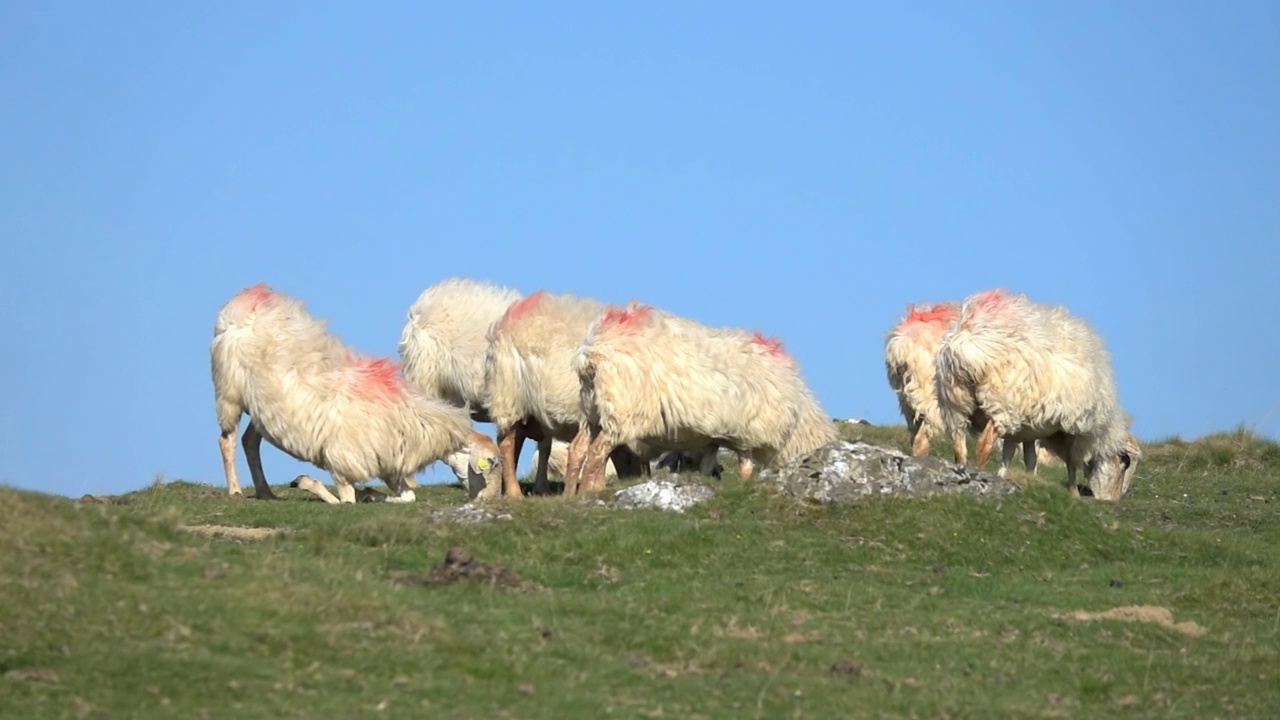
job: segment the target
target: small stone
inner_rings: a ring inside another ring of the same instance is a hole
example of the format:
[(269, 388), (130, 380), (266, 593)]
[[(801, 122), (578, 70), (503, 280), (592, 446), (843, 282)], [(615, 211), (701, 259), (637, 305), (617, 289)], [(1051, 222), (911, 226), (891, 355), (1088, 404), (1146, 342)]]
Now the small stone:
[(861, 676), (863, 669), (862, 662), (852, 659), (843, 659), (833, 664), (830, 668), (831, 673), (837, 675), (841, 675), (854, 677)]

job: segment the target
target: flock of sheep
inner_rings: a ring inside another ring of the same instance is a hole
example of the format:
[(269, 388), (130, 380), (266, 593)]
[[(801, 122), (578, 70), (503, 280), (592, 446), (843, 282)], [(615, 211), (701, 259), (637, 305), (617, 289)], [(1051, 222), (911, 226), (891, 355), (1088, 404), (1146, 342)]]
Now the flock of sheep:
[[(566, 496), (603, 489), (606, 476), (645, 476), (654, 464), (690, 464), (704, 474), (715, 474), (721, 448), (736, 454), (743, 478), (758, 466), (784, 462), (836, 441), (836, 427), (802, 379), (799, 366), (776, 339), (743, 330), (708, 326), (634, 301), (621, 308), (578, 296), (540, 291), (531, 295), (467, 278), (449, 278), (427, 288), (410, 308), (398, 346), (402, 370), (390, 361), (350, 350), (297, 300), (262, 284), (240, 291), (221, 307), (215, 323), (211, 362), (222, 457), (229, 495), (243, 498), (235, 467), (235, 433), (243, 413), (251, 418), (241, 440), (257, 497), (273, 498), (259, 459), (261, 439), (332, 474), (336, 495), (315, 479), (300, 474), (291, 484), (334, 504), (366, 499), (413, 502), (416, 473), (438, 459), (448, 465), (474, 498), (522, 497), (515, 465), (525, 439), (537, 442), (534, 493), (549, 493), (548, 473), (558, 468)], [(1064, 310), (1034, 304), (1022, 295), (995, 290), (969, 297), (964, 303), (914, 307), (889, 333), (885, 347), (886, 370), (912, 434), (914, 454), (927, 454), (931, 437), (947, 431), (955, 442), (957, 463), (967, 461), (966, 436), (978, 433), (977, 464), (983, 466), (996, 438), (1004, 440), (1001, 474), (1020, 443), (1028, 470), (1035, 469), (1036, 442), (1066, 463), (1072, 492), (1082, 467), (1094, 496), (1117, 500), (1127, 489), (1140, 453), (1117, 399), (1106, 350), (1087, 325)], [(390, 495), (355, 487), (375, 477), (385, 482)], [(497, 440), (472, 429), (472, 421), (494, 424)]]

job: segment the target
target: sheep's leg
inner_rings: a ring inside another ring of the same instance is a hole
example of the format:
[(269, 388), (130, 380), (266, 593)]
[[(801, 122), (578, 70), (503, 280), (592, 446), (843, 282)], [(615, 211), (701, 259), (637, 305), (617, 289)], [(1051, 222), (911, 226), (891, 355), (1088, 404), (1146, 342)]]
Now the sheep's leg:
[(718, 477), (718, 446), (714, 445), (710, 445), (702, 450), (699, 459), (698, 473), (708, 477)]
[(587, 424), (583, 424), (569, 445), (564, 478), (564, 496), (575, 496), (585, 466), (586, 454), (590, 441), (590, 429)]
[(1064, 435), (1064, 453), (1066, 461), (1068, 478), (1068, 491), (1071, 496), (1075, 497), (1079, 497), (1079, 490), (1077, 480), (1078, 459), (1076, 456), (1075, 449), (1076, 439), (1074, 435)]
[(549, 433), (539, 440), (537, 447), (536, 468), (533, 490), (534, 495), (550, 495), (550, 487), (548, 479), (549, 462), (552, 446), (552, 439)]
[(952, 432), (955, 462), (958, 464), (963, 465), (967, 463), (967, 432), (963, 429)]
[(408, 485), (407, 478), (394, 478), (387, 481), (384, 477), (384, 481), (392, 493), (386, 498), (386, 502), (391, 503), (412, 503), (416, 502), (416, 496), (413, 490)]
[(228, 495), (235, 499), (244, 499), (243, 493), (237, 478), (235, 463), (235, 429), (220, 434), (219, 443), (228, 490)]
[(738, 473), (741, 479), (750, 479), (754, 470), (754, 461), (750, 455), (746, 453), (739, 453), (739, 460)]
[(523, 443), (523, 426), (518, 424), (507, 428), (499, 428), (497, 435), (498, 439), (497, 443), (502, 457), (502, 466), (501, 470), (503, 494), (513, 498), (521, 498), (523, 495), (515, 475), (516, 463), (520, 447)]
[(290, 483), (290, 487), (302, 489), (315, 495), (328, 504), (338, 504), (341, 502), (338, 497), (334, 496), (322, 483), (306, 475), (299, 475)]
[(976, 467), (980, 469), (985, 467), (996, 439), (996, 429), (993, 421), (988, 420), (987, 424), (979, 437), (976, 452)]
[(260, 454), (261, 435), (251, 421), (242, 436), (242, 442), (245, 452), (246, 459), (255, 488), (255, 498), (260, 499), (272, 500), (277, 499), (267, 482), (262, 468)]
[(641, 467), (647, 465), (640, 456), (625, 444), (616, 447), (611, 451), (605, 465), (605, 478), (609, 475), (610, 468), (613, 472), (613, 475), (620, 479), (638, 478), (644, 476)]
[(617, 444), (610, 435), (598, 427), (593, 427), (591, 440), (587, 450), (584, 466), (578, 489), (579, 493), (603, 489), (605, 485), (606, 464), (612, 451)]
[(1037, 467), (1038, 459), (1036, 443), (1034, 440), (1029, 440), (1022, 443), (1024, 465), (1028, 473), (1037, 474)]
[(929, 454), (930, 444), (930, 431), (922, 424), (917, 426), (912, 443), (912, 452), (914, 456), (923, 456)]
[(1018, 447), (1018, 443), (1010, 438), (1005, 438), (1002, 445), (1002, 450), (1000, 463), (997, 471), (997, 475), (1002, 478), (1007, 476), (1008, 467)]
[(356, 490), (354, 484), (348, 481), (337, 474), (333, 474), (332, 477), (337, 488), (337, 494), (340, 501), (345, 504), (354, 504), (356, 501)]

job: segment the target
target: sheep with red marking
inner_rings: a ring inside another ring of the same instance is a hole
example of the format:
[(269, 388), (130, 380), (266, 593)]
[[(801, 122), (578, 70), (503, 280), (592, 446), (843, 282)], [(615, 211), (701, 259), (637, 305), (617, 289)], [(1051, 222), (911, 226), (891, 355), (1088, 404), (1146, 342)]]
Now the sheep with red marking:
[(468, 413), (441, 400), (429, 398), (403, 377), (389, 360), (359, 355), (326, 330), (325, 322), (312, 317), (300, 301), (260, 284), (235, 294), (218, 312), (211, 349), (211, 365), (222, 458), (230, 497), (243, 497), (235, 469), (235, 433), (243, 413), (250, 417), (242, 441), (258, 499), (274, 498), (261, 467), (260, 446), (262, 438), (293, 457), (330, 472), (338, 489), (336, 497), (318, 482), (302, 475), (292, 483), (334, 504), (355, 502), (355, 484), (378, 477), (392, 490), (392, 501), (413, 502), (412, 476), (430, 463), (462, 449), (469, 452), (471, 483), (483, 486), (498, 469), (497, 449), (491, 439), (471, 429)]
[[(513, 289), (464, 277), (449, 277), (425, 289), (409, 308), (398, 346), (404, 376), (430, 396), (438, 397), (467, 410), (475, 422), (492, 422), (485, 403), (484, 368), (489, 328), (521, 294)], [(448, 455), (444, 460), (465, 487), (469, 483), (469, 459), (464, 451)]]
[[(580, 490), (595, 490), (603, 487), (603, 459), (616, 445), (637, 441), (665, 450), (695, 450), (710, 446), (731, 448), (738, 456), (740, 475), (749, 478), (756, 463), (783, 462), (837, 440), (836, 428), (804, 382), (797, 362), (785, 352), (779, 340), (736, 329), (710, 327), (634, 301), (623, 308), (610, 307), (594, 320), (574, 355), (573, 364), (581, 386), (581, 404), (588, 421), (570, 448), (570, 478), (566, 480), (566, 492), (576, 482)], [(703, 456), (715, 462), (715, 452)]]
[[(887, 333), (884, 351), (886, 372), (889, 384), (896, 395), (910, 434), (913, 455), (919, 456), (928, 455), (931, 439), (945, 433), (935, 382), (936, 355), (943, 336), (959, 314), (959, 305), (950, 301), (932, 305), (924, 304), (908, 306), (905, 316)], [(955, 461), (962, 464), (967, 462), (967, 425), (961, 425), (951, 432)], [(1023, 443), (1024, 463), (1028, 470), (1034, 472), (1036, 466), (1035, 441)]]
[[(959, 307), (952, 303), (941, 303), (931, 306), (925, 305), (909, 306), (906, 314), (887, 334), (884, 351), (885, 364), (889, 385), (897, 396), (901, 412), (907, 424), (914, 454), (919, 456), (928, 454), (931, 439), (944, 432), (934, 381), (936, 351), (946, 330), (959, 313)], [(965, 429), (960, 429), (952, 434), (956, 462), (965, 463), (967, 458), (967, 441)]]
[(1066, 463), (1070, 492), (1077, 494), (1077, 472), (1083, 467), (1093, 496), (1116, 501), (1126, 492), (1141, 452), (1128, 429), (1129, 418), (1120, 406), (1107, 352), (1101, 339), (1084, 320), (1069, 313), (1065, 308), (1034, 303), (1022, 294), (996, 289), (976, 294), (963, 301), (959, 316), (943, 338), (937, 353), (936, 384), (942, 417), (949, 428), (981, 427), (976, 460), (981, 467), (998, 437), (1005, 440), (999, 472), (1003, 476), (1018, 442), (1036, 440)]
[[(578, 379), (571, 366), (572, 355), (591, 322), (598, 316), (604, 305), (598, 301), (566, 293), (554, 294), (541, 290), (511, 304), (500, 319), (490, 328), (485, 367), (486, 405), (497, 428), (498, 445), (502, 459), (502, 486), (489, 488), (484, 496), (522, 497), (515, 470), (521, 443), (527, 436), (540, 442), (535, 487), (545, 483), (552, 440), (570, 441), (575, 437), (583, 420)], [(642, 448), (620, 448), (612, 458), (620, 474), (630, 476), (643, 472), (648, 467), (636, 454)]]

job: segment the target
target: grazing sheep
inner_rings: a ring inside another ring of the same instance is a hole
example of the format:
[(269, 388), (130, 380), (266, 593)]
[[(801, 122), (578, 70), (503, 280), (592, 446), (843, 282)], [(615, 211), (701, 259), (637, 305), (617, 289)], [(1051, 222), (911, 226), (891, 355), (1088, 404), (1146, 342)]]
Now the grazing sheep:
[(622, 309), (610, 307), (593, 321), (572, 360), (580, 380), (582, 410), (589, 420), (571, 446), (567, 494), (575, 483), (584, 491), (603, 487), (603, 458), (618, 444), (638, 441), (665, 450), (692, 450), (724, 446), (738, 454), (740, 476), (750, 477), (755, 462), (765, 464), (787, 460), (837, 440), (836, 428), (803, 381), (796, 361), (784, 352), (780, 341), (741, 330), (709, 328), (698, 323), (633, 301)]
[[(518, 291), (488, 282), (451, 276), (425, 289), (409, 308), (398, 346), (405, 376), (429, 396), (441, 398), (459, 407), (466, 408), (475, 422), (492, 422), (485, 400), (484, 378), (489, 329), (521, 295)], [(458, 452), (444, 459), (464, 487), (469, 483), (468, 459), (465, 452)], [(545, 492), (545, 484), (536, 491)]]
[(409, 308), (398, 347), (405, 377), (429, 395), (442, 398), (460, 407), (467, 407), (476, 422), (492, 422), (485, 402), (484, 377), (489, 329), (521, 295), (518, 291), (486, 282), (453, 276), (428, 287)]
[(1076, 472), (1084, 467), (1093, 496), (1117, 500), (1127, 488), (1136, 460), (1136, 443), (1127, 430), (1128, 418), (1119, 405), (1109, 357), (1101, 341), (1084, 320), (1069, 314), (1064, 308), (1036, 304), (1020, 293), (1014, 295), (997, 288), (965, 299), (959, 317), (944, 336), (937, 354), (936, 384), (942, 416), (947, 428), (982, 427), (977, 450), (977, 465), (983, 465), (997, 437), (1005, 440), (999, 472), (1004, 475), (1018, 443), (1035, 440), (1066, 463), (1071, 494), (1077, 494)]
[(443, 401), (429, 398), (401, 376), (391, 361), (357, 354), (326, 330), (324, 321), (313, 318), (300, 301), (260, 284), (235, 294), (218, 312), (211, 349), (211, 365), (222, 458), (230, 497), (244, 497), (236, 477), (234, 435), (243, 413), (250, 416), (242, 441), (258, 499), (274, 497), (263, 473), (259, 451), (262, 438), (298, 460), (309, 462), (331, 473), (338, 490), (336, 497), (316, 481), (301, 475), (292, 484), (315, 493), (330, 504), (355, 502), (355, 485), (378, 476), (391, 488), (394, 502), (414, 501), (412, 476), (432, 461), (466, 450), (472, 484), (483, 484), (498, 468), (497, 449), (491, 439), (471, 429), (468, 413)]
[[(941, 434), (944, 429), (938, 405), (937, 391), (934, 384), (936, 351), (946, 330), (959, 313), (959, 307), (952, 303), (940, 303), (932, 306), (925, 305), (909, 306), (906, 315), (887, 334), (884, 351), (886, 372), (889, 384), (897, 396), (901, 412), (908, 426), (913, 454), (919, 456), (928, 454), (931, 438)], [(964, 463), (967, 459), (967, 441), (965, 429), (960, 429), (952, 434), (956, 463)]]
[[(908, 426), (914, 456), (929, 454), (930, 440), (944, 432), (935, 383), (936, 354), (944, 334), (959, 314), (959, 306), (949, 301), (932, 305), (924, 304), (908, 306), (906, 315), (887, 333), (884, 352), (886, 372), (889, 384), (897, 396), (901, 412)], [(955, 462), (967, 463), (967, 427), (957, 427), (952, 433)], [(1024, 444), (1024, 463), (1029, 471), (1035, 471), (1035, 442), (1029, 441)]]
[[(485, 403), (497, 428), (498, 445), (502, 459), (502, 494), (509, 497), (522, 497), (515, 471), (520, 445), (527, 436), (540, 442), (535, 486), (545, 485), (552, 440), (570, 441), (574, 438), (583, 420), (578, 379), (571, 365), (572, 355), (590, 324), (599, 314), (604, 305), (597, 301), (568, 294), (551, 294), (541, 290), (511, 304), (498, 321), (491, 326), (485, 365)], [(647, 468), (629, 448), (620, 448), (612, 458), (618, 470), (628, 475)], [(499, 487), (486, 489), (485, 497), (497, 496)]]

